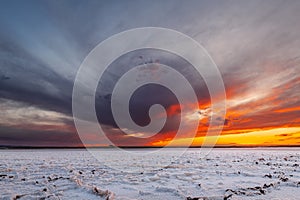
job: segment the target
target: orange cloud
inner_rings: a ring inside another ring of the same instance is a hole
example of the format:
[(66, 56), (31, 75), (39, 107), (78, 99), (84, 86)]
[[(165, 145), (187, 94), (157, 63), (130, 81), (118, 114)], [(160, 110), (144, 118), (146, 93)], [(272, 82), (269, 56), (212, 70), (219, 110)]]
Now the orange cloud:
[[(231, 84), (227, 84), (226, 92), (227, 96), (227, 111), (225, 119), (225, 125), (218, 141), (217, 145), (257, 145), (261, 146), (280, 145), (299, 145), (300, 143), (299, 131), (300, 127), (300, 97), (296, 91), (299, 91), (300, 78), (296, 77), (285, 81), (270, 88), (265, 90), (257, 90), (249, 88), (249, 83), (235, 84), (234, 79)], [(201, 145), (205, 137), (209, 124), (209, 115), (199, 120), (198, 134), (197, 134), (196, 138), (189, 138), (187, 133), (187, 137), (180, 138), (174, 143), (180, 146), (189, 143), (192, 139), (194, 145)], [(150, 144), (159, 146), (169, 143), (171, 138), (165, 139), (162, 138), (158, 141), (154, 141)], [(171, 107), (169, 111), (170, 114), (177, 114), (178, 106)], [(206, 108), (210, 107), (210, 103), (206, 100), (205, 106), (201, 105), (198, 107)], [(269, 65), (266, 69), (272, 69)]]
[(275, 110), (275, 112), (282, 113), (287, 112), (291, 112), (300, 111), (300, 106), (297, 107), (285, 108), (277, 110)]

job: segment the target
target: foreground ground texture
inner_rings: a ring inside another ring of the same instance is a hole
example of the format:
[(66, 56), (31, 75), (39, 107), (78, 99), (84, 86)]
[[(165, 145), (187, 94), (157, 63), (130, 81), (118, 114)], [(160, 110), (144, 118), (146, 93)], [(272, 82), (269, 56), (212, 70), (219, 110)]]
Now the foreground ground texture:
[[(187, 199), (191, 200), (214, 199), (300, 199), (300, 148), (270, 148), (268, 149), (215, 149), (206, 157), (200, 157), (198, 149), (190, 149), (185, 154), (170, 165), (155, 169), (129, 173), (107, 167), (94, 158), (87, 150), (0, 150), (0, 199), (150, 199)], [(122, 164), (124, 169), (136, 164), (136, 163), (122, 155)], [(106, 150), (106, 155), (113, 155), (119, 152), (112, 150)], [(176, 149), (169, 151), (169, 157), (172, 157)], [(153, 162), (159, 163), (162, 158), (158, 157)], [(141, 149), (136, 151), (145, 151)]]

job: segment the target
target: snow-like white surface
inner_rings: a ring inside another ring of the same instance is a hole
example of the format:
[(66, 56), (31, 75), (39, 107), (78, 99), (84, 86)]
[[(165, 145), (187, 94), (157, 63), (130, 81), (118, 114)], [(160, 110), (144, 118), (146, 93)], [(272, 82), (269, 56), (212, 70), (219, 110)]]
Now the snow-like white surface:
[[(131, 173), (123, 172), (134, 165), (138, 166), (139, 162), (131, 159), (130, 154), (122, 154), (122, 162), (111, 161), (110, 165), (123, 165), (124, 171), (112, 169), (99, 162), (87, 150), (0, 150), (0, 199), (145, 199), (195, 199), (269, 199), (300, 199), (300, 148), (272, 148), (264, 149), (259, 148), (255, 149), (215, 149), (206, 157), (201, 156), (198, 149), (190, 149), (181, 157), (168, 166), (161, 165), (161, 168), (143, 171), (142, 166), (139, 172)], [(175, 149), (171, 149), (160, 157), (148, 159), (149, 165), (156, 163), (163, 163), (163, 159), (167, 159), (177, 154)], [(104, 150), (106, 155), (119, 154), (118, 150)], [(148, 151), (142, 149), (134, 151)], [(105, 162), (110, 162), (108, 157)]]

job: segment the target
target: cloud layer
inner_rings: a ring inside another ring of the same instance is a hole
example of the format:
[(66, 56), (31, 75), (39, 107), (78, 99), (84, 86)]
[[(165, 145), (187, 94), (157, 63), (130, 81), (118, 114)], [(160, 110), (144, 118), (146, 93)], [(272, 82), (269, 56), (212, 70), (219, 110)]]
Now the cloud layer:
[[(49, 1), (29, 1), (25, 2), (3, 1), (0, 10), (0, 133), (0, 145), (80, 145), (72, 119), (72, 89), (77, 70), (85, 57), (97, 44), (113, 34), (132, 28), (148, 26), (166, 27), (185, 33), (203, 45), (217, 64), (224, 80), (226, 88), (228, 113), (227, 113), (223, 135), (240, 134), (261, 130), (289, 127), (300, 127), (300, 50), (299, 1), (254, 1), (236, 1), (162, 1), (132, 1), (128, 2), (72, 1), (57, 2)], [(159, 100), (173, 115), (159, 135), (152, 139), (135, 141), (125, 136), (117, 130), (109, 109), (110, 95), (115, 83), (125, 70), (120, 70), (120, 66), (131, 66), (143, 60), (156, 59), (180, 70), (189, 79), (197, 93), (200, 107), (187, 115), (184, 122), (189, 137), (189, 123), (200, 122), (198, 134), (202, 136), (207, 129), (209, 114), (210, 99), (205, 85), (200, 77), (196, 76), (192, 68), (178, 57), (160, 52), (143, 51), (132, 53), (115, 61), (115, 65), (110, 67), (99, 84), (96, 102), (98, 114), (103, 116), (100, 121), (109, 135), (118, 143), (124, 145), (128, 144), (147, 145), (167, 141), (173, 136), (178, 121), (176, 109), (177, 102), (171, 94), (155, 86), (140, 91), (132, 101), (136, 105), (132, 115), (138, 124), (146, 124), (148, 119), (146, 113), (149, 105)], [(297, 144), (300, 140), (296, 136), (290, 143)], [(292, 136), (282, 134), (280, 140)], [(159, 91), (159, 96), (150, 95)], [(275, 130), (274, 135), (278, 134)]]

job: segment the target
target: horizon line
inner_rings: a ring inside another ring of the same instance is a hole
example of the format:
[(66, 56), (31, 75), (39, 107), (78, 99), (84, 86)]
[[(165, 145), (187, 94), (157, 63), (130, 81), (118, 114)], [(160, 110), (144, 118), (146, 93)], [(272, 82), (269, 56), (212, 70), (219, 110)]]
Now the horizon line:
[(146, 148), (144, 149), (155, 148), (271, 148), (278, 147), (276, 148), (285, 147), (291, 148), (300, 147), (300, 145), (236, 145), (238, 146), (233, 145), (229, 145), (205, 146), (170, 146), (166, 147), (162, 146), (92, 146), (88, 147), (82, 146), (27, 146), (7, 145), (0, 145), (0, 149), (112, 149), (116, 148), (133, 149), (139, 149)]

